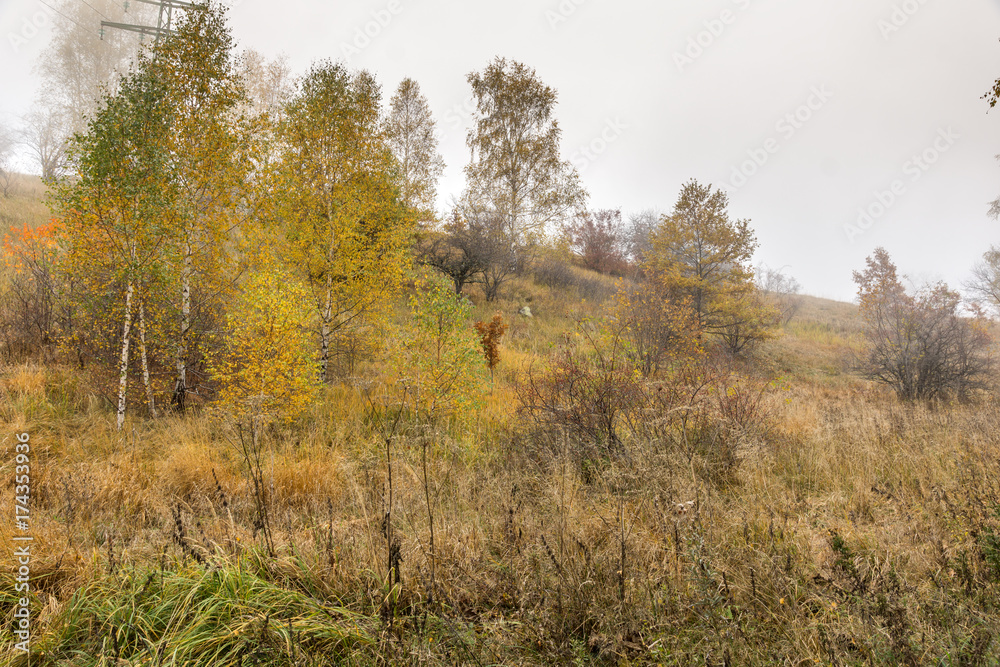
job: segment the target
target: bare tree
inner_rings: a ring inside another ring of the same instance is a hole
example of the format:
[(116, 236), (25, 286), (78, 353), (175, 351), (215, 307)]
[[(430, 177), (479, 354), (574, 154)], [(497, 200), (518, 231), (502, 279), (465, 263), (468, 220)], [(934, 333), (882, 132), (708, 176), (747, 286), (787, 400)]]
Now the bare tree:
[(630, 261), (637, 265), (642, 264), (652, 251), (652, 238), (663, 216), (660, 212), (654, 209), (646, 209), (630, 216), (625, 232), (627, 243), (627, 254)]
[(127, 70), (129, 64), (144, 45), (138, 33), (101, 28), (101, 20), (125, 23), (145, 23), (153, 19), (151, 5), (140, 3), (124, 3), (113, 0), (90, 0), (86, 3), (62, 0), (57, 6), (51, 41), (41, 53), (34, 69), (41, 82), (40, 94), (34, 106), (35, 111), (26, 117), (25, 141), (35, 154), (44, 176), (53, 177), (64, 163), (64, 142), (70, 136), (85, 129), (86, 118), (95, 112), (105, 90), (114, 90), (119, 76)]
[(906, 293), (888, 253), (879, 247), (868, 259), (865, 271), (853, 273), (857, 284), (867, 346), (861, 364), (861, 372), (870, 379), (890, 386), (904, 399), (930, 399), (952, 394), (965, 397), (973, 390), (985, 387), (992, 371), (991, 340), (983, 317), (974, 312), (974, 317), (960, 317), (960, 296), (942, 283), (926, 287), (914, 296)]
[(479, 282), (487, 266), (488, 258), (481, 253), (484, 245), (479, 237), (481, 230), (479, 226), (470, 227), (456, 208), (450, 221), (445, 225), (444, 230), (425, 233), (415, 246), (418, 262), (436, 269), (452, 280), (456, 294), (461, 294), (464, 286), (469, 283)]
[(762, 297), (773, 304), (777, 309), (780, 315), (780, 320), (785, 324), (789, 323), (799, 309), (801, 300), (799, 294), (801, 287), (793, 277), (784, 274), (783, 269), (773, 269), (762, 263), (755, 268), (755, 282)]
[(517, 274), (522, 264), (528, 261), (529, 249), (508, 233), (504, 216), (492, 208), (470, 206), (463, 210), (463, 214), (469, 227), (474, 254), (483, 265), (478, 282), (481, 284), (486, 300), (490, 302), (496, 300), (503, 285)]
[(69, 125), (65, 119), (65, 112), (57, 108), (41, 106), (25, 116), (22, 132), (23, 141), (33, 154), (39, 166), (44, 179), (56, 178), (63, 170), (66, 163), (65, 141), (68, 135)]
[(1000, 315), (1000, 249), (992, 245), (989, 250), (983, 255), (983, 259), (975, 265), (972, 271), (972, 279), (963, 285), (971, 295), (974, 302), (988, 309), (996, 315)]

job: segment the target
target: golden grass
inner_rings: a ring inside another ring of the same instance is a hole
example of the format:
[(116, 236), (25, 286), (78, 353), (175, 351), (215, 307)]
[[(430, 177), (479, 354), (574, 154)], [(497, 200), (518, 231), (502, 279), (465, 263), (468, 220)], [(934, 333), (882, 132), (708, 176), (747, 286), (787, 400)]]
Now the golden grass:
[[(743, 433), (737, 465), (722, 477), (710, 472), (710, 452), (691, 457), (665, 442), (629, 440), (629, 456), (579, 461), (569, 439), (553, 440), (520, 424), (513, 382), (517, 370), (543, 362), (578, 315), (599, 310), (521, 279), (498, 304), (477, 304), (477, 318), (486, 319), (499, 309), (512, 324), (493, 387), (479, 413), (430, 433), (405, 422), (389, 441), (392, 469), (391, 508), (384, 421), (370, 419), (376, 392), (369, 384), (330, 386), (303, 421), (268, 431), (264, 470), (277, 554), (263, 557), (273, 582), (349, 608), (383, 633), (380, 658), (369, 655), (361, 664), (480, 662), (484, 664), (831, 664), (989, 664), (1000, 648), (982, 638), (1000, 630), (995, 613), (1000, 572), (992, 573), (985, 535), (998, 526), (990, 507), (1000, 511), (1000, 422), (992, 399), (976, 405), (909, 405), (851, 374), (843, 361), (857, 340), (851, 305), (809, 300), (781, 337), (764, 347), (761, 364), (785, 380), (767, 399), (767, 429)], [(81, 620), (69, 613), (71, 594), (87, 584), (121, 581), (126, 571), (186, 570), (194, 552), (226, 573), (263, 548), (255, 529), (252, 490), (228, 424), (213, 412), (148, 420), (133, 417), (124, 436), (116, 433), (106, 410), (86, 397), (85, 378), (68, 369), (22, 364), (0, 373), (3, 432), (28, 431), (37, 448), (33, 465), (35, 571), (52, 573), (38, 597), (37, 633), (56, 645), (56, 633)], [(401, 588), (386, 587), (386, 514), (403, 557)], [(0, 529), (1, 565), (10, 573), (13, 529), (8, 521)], [(0, 493), (1, 506), (12, 507), (14, 490), (8, 483)], [(13, 461), (0, 460), (0, 475), (11, 480)], [(395, 630), (387, 630), (387, 609), (400, 616)], [(519, 319), (519, 306), (530, 305), (537, 316)], [(176, 534), (178, 517), (186, 533), (184, 547)]]
[(45, 186), (37, 176), (15, 175), (15, 182), (8, 198), (0, 197), (0, 240), (9, 230), (23, 228), (26, 224), (30, 229), (47, 223), (51, 217), (44, 200)]

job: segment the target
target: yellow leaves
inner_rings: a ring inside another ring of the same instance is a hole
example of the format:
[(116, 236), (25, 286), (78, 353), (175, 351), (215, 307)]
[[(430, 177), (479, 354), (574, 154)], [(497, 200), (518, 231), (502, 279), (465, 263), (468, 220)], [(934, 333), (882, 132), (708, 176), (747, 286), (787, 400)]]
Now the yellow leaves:
[(213, 373), (221, 380), (220, 402), (235, 413), (240, 413), (252, 402), (263, 405), (265, 411), (275, 416), (291, 419), (300, 414), (312, 399), (317, 387), (317, 366), (314, 353), (315, 346), (307, 326), (310, 318), (308, 290), (292, 277), (271, 266), (249, 276), (227, 314), (228, 335), (225, 344), (225, 351), (213, 360)]
[(352, 75), (339, 65), (318, 65), (306, 76), (300, 96), (293, 101), (279, 130), (285, 150), (271, 175), (275, 183), (274, 219), (284, 221), (285, 257), (310, 287), (322, 328), (337, 337), (348, 337), (376, 331), (385, 322), (390, 300), (402, 280), (403, 269), (408, 265), (408, 249), (411, 222), (393, 190), (393, 160), (377, 128), (378, 105), (363, 74)]

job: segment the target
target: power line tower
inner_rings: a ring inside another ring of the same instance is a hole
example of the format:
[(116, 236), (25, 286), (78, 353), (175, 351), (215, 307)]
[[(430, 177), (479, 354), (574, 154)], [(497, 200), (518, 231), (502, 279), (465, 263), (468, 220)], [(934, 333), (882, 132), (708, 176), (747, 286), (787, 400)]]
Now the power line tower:
[(196, 5), (180, 0), (136, 0), (140, 2), (159, 7), (157, 23), (156, 27), (134, 24), (127, 24), (108, 21), (101, 21), (102, 37), (104, 28), (114, 28), (128, 31), (137, 32), (144, 36), (149, 35), (154, 37), (157, 44), (162, 36), (172, 34), (171, 25), (174, 9), (192, 9)]

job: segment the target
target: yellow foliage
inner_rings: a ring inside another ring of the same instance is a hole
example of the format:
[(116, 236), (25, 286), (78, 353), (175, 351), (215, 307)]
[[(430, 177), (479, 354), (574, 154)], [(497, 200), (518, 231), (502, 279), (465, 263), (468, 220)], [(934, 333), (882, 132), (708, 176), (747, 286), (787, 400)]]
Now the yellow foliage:
[(309, 404), (315, 394), (318, 382), (313, 340), (307, 327), (310, 316), (307, 290), (291, 276), (272, 268), (265, 268), (249, 277), (227, 313), (228, 340), (224, 351), (213, 362), (212, 372), (220, 381), (220, 403), (238, 415), (252, 409), (290, 420), (300, 414)]

